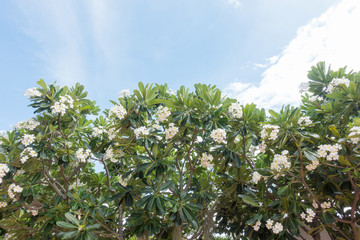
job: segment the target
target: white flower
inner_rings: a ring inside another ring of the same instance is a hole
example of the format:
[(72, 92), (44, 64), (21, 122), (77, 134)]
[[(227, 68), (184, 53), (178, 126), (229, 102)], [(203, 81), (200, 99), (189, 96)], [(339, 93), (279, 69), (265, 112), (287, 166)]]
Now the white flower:
[(106, 150), (104, 157), (104, 158), (109, 160), (114, 163), (117, 162), (120, 157), (124, 156), (124, 152), (120, 150), (117, 151), (110, 147)]
[(300, 215), (301, 219), (305, 219), (306, 217), (306, 215), (303, 211)]
[(349, 88), (350, 80), (345, 78), (345, 77), (341, 78), (336, 78), (332, 79), (332, 80), (329, 84), (325, 91), (328, 93), (332, 93), (340, 84), (344, 84), (347, 88), (348, 86)]
[(261, 153), (265, 153), (266, 149), (267, 146), (265, 142), (261, 142), (257, 147), (258, 149)]
[(161, 122), (167, 121), (169, 119), (167, 119), (171, 114), (170, 110), (166, 107), (162, 106), (159, 106), (157, 110), (156, 115), (158, 117), (158, 121)]
[(21, 139), (22, 144), (25, 146), (27, 146), (31, 144), (35, 141), (35, 135), (31, 134), (25, 134)]
[(113, 140), (116, 136), (118, 132), (119, 131), (115, 129), (117, 128), (112, 127), (114, 128), (110, 128), (108, 131), (109, 140)]
[(211, 138), (216, 142), (220, 144), (222, 143), (226, 143), (226, 131), (223, 129), (215, 129), (214, 131), (213, 129), (210, 135)]
[(312, 205), (315, 209), (318, 208), (318, 205), (315, 201), (314, 199)]
[(23, 121), (21, 121), (15, 125), (15, 128), (18, 129), (24, 129), (33, 130), (38, 126), (40, 125), (40, 122), (36, 121), (36, 120), (32, 118), (25, 122)]
[(201, 166), (205, 167), (206, 168), (211, 168), (213, 167), (211, 163), (212, 159), (213, 161), (213, 156), (211, 154), (203, 153), (201, 159), (200, 157), (201, 162)]
[(326, 145), (321, 145), (317, 148), (319, 148), (317, 152), (320, 158), (321, 157), (325, 158), (329, 161), (338, 160), (339, 158), (338, 151), (342, 149), (341, 145), (337, 144), (333, 145), (325, 144)]
[(137, 128), (134, 130), (134, 133), (136, 137), (136, 139), (140, 139), (138, 138), (149, 135), (149, 130), (144, 126)]
[(283, 225), (281, 223), (277, 222), (273, 227), (272, 229), (274, 234), (277, 234), (281, 232), (282, 230), (283, 232)]
[(307, 222), (312, 222), (313, 221), (313, 217), (312, 217), (308, 215), (307, 215), (305, 219)]
[(255, 227), (253, 227), (255, 231), (258, 231), (260, 229), (261, 223), (260, 221), (257, 221), (254, 226)]
[[(360, 127), (358, 126), (353, 126), (350, 130), (350, 132), (348, 136), (353, 144), (358, 144), (360, 140)], [(357, 136), (358, 137), (353, 137), (353, 136)]]
[(306, 211), (307, 215), (313, 218), (315, 217), (315, 213), (311, 208), (307, 208)]
[(305, 117), (300, 117), (298, 121), (298, 126), (299, 124), (300, 129), (302, 129), (302, 130), (309, 126), (313, 123), (310, 118), (309, 116), (303, 116)]
[(8, 164), (5, 164), (1, 163), (0, 166), (0, 178), (2, 178), (6, 176), (6, 175), (9, 171), (10, 170), (8, 166), (6, 165)]
[(33, 87), (35, 88), (30, 88), (26, 90), (24, 96), (28, 96), (29, 99), (36, 97), (38, 97), (42, 96), (42, 94), (38, 89), (37, 87)]
[(178, 128), (177, 126), (176, 128), (174, 123), (170, 123), (168, 128), (166, 129), (165, 130), (165, 139), (168, 140), (174, 137), (178, 132)]
[(279, 132), (279, 126), (267, 124), (265, 125), (264, 125), (260, 134), (261, 134), (261, 138), (265, 140), (276, 140), (277, 137)]
[(242, 109), (240, 104), (238, 103), (232, 103), (229, 108), (229, 112), (232, 117), (235, 118), (241, 118), (242, 116)]
[(29, 158), (29, 156), (34, 158), (38, 156), (38, 154), (32, 149), (34, 148), (28, 147), (26, 148), (22, 151), (20, 155), (20, 159), (21, 163), (25, 163)]
[(299, 90), (300, 94), (304, 93), (309, 91), (310, 87), (310, 86), (309, 82), (302, 82), (299, 86)]
[(76, 152), (75, 155), (77, 159), (81, 162), (85, 162), (91, 158), (95, 156), (92, 154), (90, 149), (88, 149), (84, 150), (83, 148), (79, 148)]
[(312, 160), (312, 163), (308, 165), (306, 165), (306, 169), (309, 171), (311, 171), (317, 168), (319, 164), (319, 161), (318, 160), (314, 160), (313, 162)]
[(331, 208), (331, 203), (329, 202), (323, 202), (325, 203), (321, 203), (321, 208), (325, 209), (330, 208)]
[(23, 188), (13, 183), (9, 186), (8, 193), (9, 197), (12, 199), (16, 198), (15, 197), (15, 192), (17, 193), (21, 193), (23, 190)]
[(106, 131), (103, 126), (97, 126), (99, 127), (94, 127), (92, 130), (92, 135), (93, 137), (97, 137), (104, 133), (106, 133)]
[(261, 179), (262, 175), (257, 172), (254, 172), (252, 176), (252, 180), (256, 185)]
[(269, 230), (273, 228), (273, 225), (274, 221), (270, 219), (268, 219), (266, 223), (266, 226)]
[(125, 98), (125, 97), (129, 97), (130, 95), (130, 90), (129, 89), (125, 89), (119, 92), (120, 97)]
[(114, 116), (121, 120), (122, 119), (124, 118), (127, 113), (125, 109), (122, 105), (115, 105), (117, 106), (113, 106), (109, 111), (109, 118), (112, 118)]
[(284, 152), (283, 150), (282, 155), (276, 154), (275, 153), (273, 161), (270, 166), (271, 170), (274, 170), (278, 172), (285, 168), (289, 168), (290, 166), (290, 162), (288, 161), (288, 157), (286, 156), (287, 152)]
[(0, 208), (3, 208), (7, 206), (9, 204), (6, 202), (0, 202)]
[(52, 114), (56, 114), (65, 115), (66, 111), (74, 107), (73, 105), (74, 101), (70, 95), (66, 95), (64, 96), (60, 96), (60, 100), (54, 103), (54, 105), (50, 107), (52, 111)]
[(318, 101), (323, 101), (323, 97), (317, 96), (313, 95), (315, 96), (310, 96), (309, 99), (309, 101), (313, 101), (311, 102)]

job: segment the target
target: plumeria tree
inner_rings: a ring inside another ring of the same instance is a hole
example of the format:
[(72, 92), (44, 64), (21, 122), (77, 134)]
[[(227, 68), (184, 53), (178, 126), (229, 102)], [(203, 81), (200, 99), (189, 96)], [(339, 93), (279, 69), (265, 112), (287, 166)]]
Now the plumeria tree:
[(253, 104), (242, 105), (235, 100), (222, 95), (215, 86), (196, 84), (193, 92), (183, 87), (173, 93), (167, 85), (139, 84), (139, 88), (131, 93), (127, 90), (122, 91), (112, 107), (100, 114), (96, 103), (87, 99), (87, 94), (79, 83), (71, 88), (48, 85), (41, 79), (38, 86), (26, 92), (34, 109), (34, 118), (17, 124), (15, 128), (1, 135), (0, 158), (1, 199), (0, 206), (0, 233), (6, 239), (128, 239), (135, 237), (142, 239), (214, 239), (214, 234), (225, 234), (234, 239), (297, 239), (308, 235), (318, 240), (324, 232), (333, 239), (360, 239), (359, 217), (360, 181), (359, 172), (360, 120), (357, 113), (360, 100), (360, 74), (340, 69), (335, 72), (325, 68), (325, 63), (318, 63), (309, 73), (309, 82), (301, 85), (304, 92), (300, 107), (285, 106), (278, 112), (270, 110), (268, 117), (264, 109), (259, 109)]

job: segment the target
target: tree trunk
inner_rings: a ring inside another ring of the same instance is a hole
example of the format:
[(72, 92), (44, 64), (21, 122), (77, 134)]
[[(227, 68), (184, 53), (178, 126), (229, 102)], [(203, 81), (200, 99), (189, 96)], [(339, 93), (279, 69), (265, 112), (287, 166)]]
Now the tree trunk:
[(183, 240), (182, 235), (182, 231), (181, 226), (175, 226), (174, 231), (173, 229), (172, 239), (175, 240)]

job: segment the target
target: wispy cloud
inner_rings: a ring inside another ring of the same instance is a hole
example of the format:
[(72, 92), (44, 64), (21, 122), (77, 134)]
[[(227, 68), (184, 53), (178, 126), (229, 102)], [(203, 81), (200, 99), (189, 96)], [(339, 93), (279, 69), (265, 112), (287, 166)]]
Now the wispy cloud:
[(251, 102), (256, 102), (259, 106), (267, 108), (276, 108), (284, 104), (290, 104), (297, 105), (300, 100), (300, 95), (298, 89), (300, 83), (307, 80), (307, 73), (311, 66), (315, 64), (319, 61), (325, 61), (334, 68), (342, 67), (346, 65), (351, 69), (359, 70), (359, 62), (360, 50), (359, 45), (360, 39), (360, 35), (357, 30), (360, 19), (360, 2), (356, 0), (345, 0), (331, 7), (324, 13), (320, 17), (312, 19), (309, 23), (298, 30), (296, 36), (285, 48), (282, 53), (269, 59), (270, 66), (262, 73), (263, 78), (259, 85), (247, 85), (237, 81), (230, 84), (223, 90), (232, 96), (239, 99), (242, 103)]
[(242, 3), (238, 0), (227, 0), (229, 4), (233, 6), (234, 8), (238, 8), (242, 7)]
[(19, 1), (18, 5), (25, 17), (24, 22), (22, 25), (24, 32), (34, 39), (39, 46), (34, 54), (41, 58), (44, 66), (42, 66), (45, 70), (51, 81), (57, 81), (62, 84), (72, 84), (76, 82), (84, 82), (86, 78), (85, 62), (84, 57), (84, 41), (83, 32), (80, 26), (78, 14), (77, 16), (75, 1), (51, 1), (41, 0), (39, 1)]

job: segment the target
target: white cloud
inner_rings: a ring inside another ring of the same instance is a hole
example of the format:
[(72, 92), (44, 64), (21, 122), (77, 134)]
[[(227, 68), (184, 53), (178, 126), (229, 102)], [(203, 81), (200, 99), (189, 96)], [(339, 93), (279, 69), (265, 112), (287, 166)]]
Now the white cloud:
[(43, 0), (41, 1), (19, 1), (18, 4), (25, 17), (25, 22), (22, 27), (25, 33), (34, 39), (38, 43), (39, 49), (35, 54), (42, 59), (44, 66), (41, 66), (51, 78), (47, 81), (57, 81), (62, 84), (73, 84), (76, 82), (84, 82), (86, 78), (85, 62), (83, 54), (83, 49), (84, 41), (78, 17), (76, 11), (76, 7), (73, 1), (49, 1)]
[(268, 59), (270, 65), (262, 74), (263, 78), (259, 85), (248, 85), (238, 82), (231, 83), (223, 90), (230, 95), (237, 98), (243, 103), (255, 102), (258, 106), (268, 108), (277, 108), (284, 104), (298, 105), (300, 101), (299, 86), (301, 82), (307, 81), (307, 73), (311, 66), (320, 61), (324, 61), (335, 69), (347, 65), (349, 69), (353, 69), (359, 72), (360, 40), (360, 35), (358, 32), (358, 26), (360, 23), (360, 1), (356, 0), (344, 0), (341, 2), (331, 7), (324, 13), (320, 17), (312, 19), (308, 24), (298, 29), (296, 37), (287, 45), (280, 55), (272, 57)]
[(238, 0), (228, 0), (228, 3), (234, 7), (234, 8), (238, 8), (242, 7), (242, 3)]

